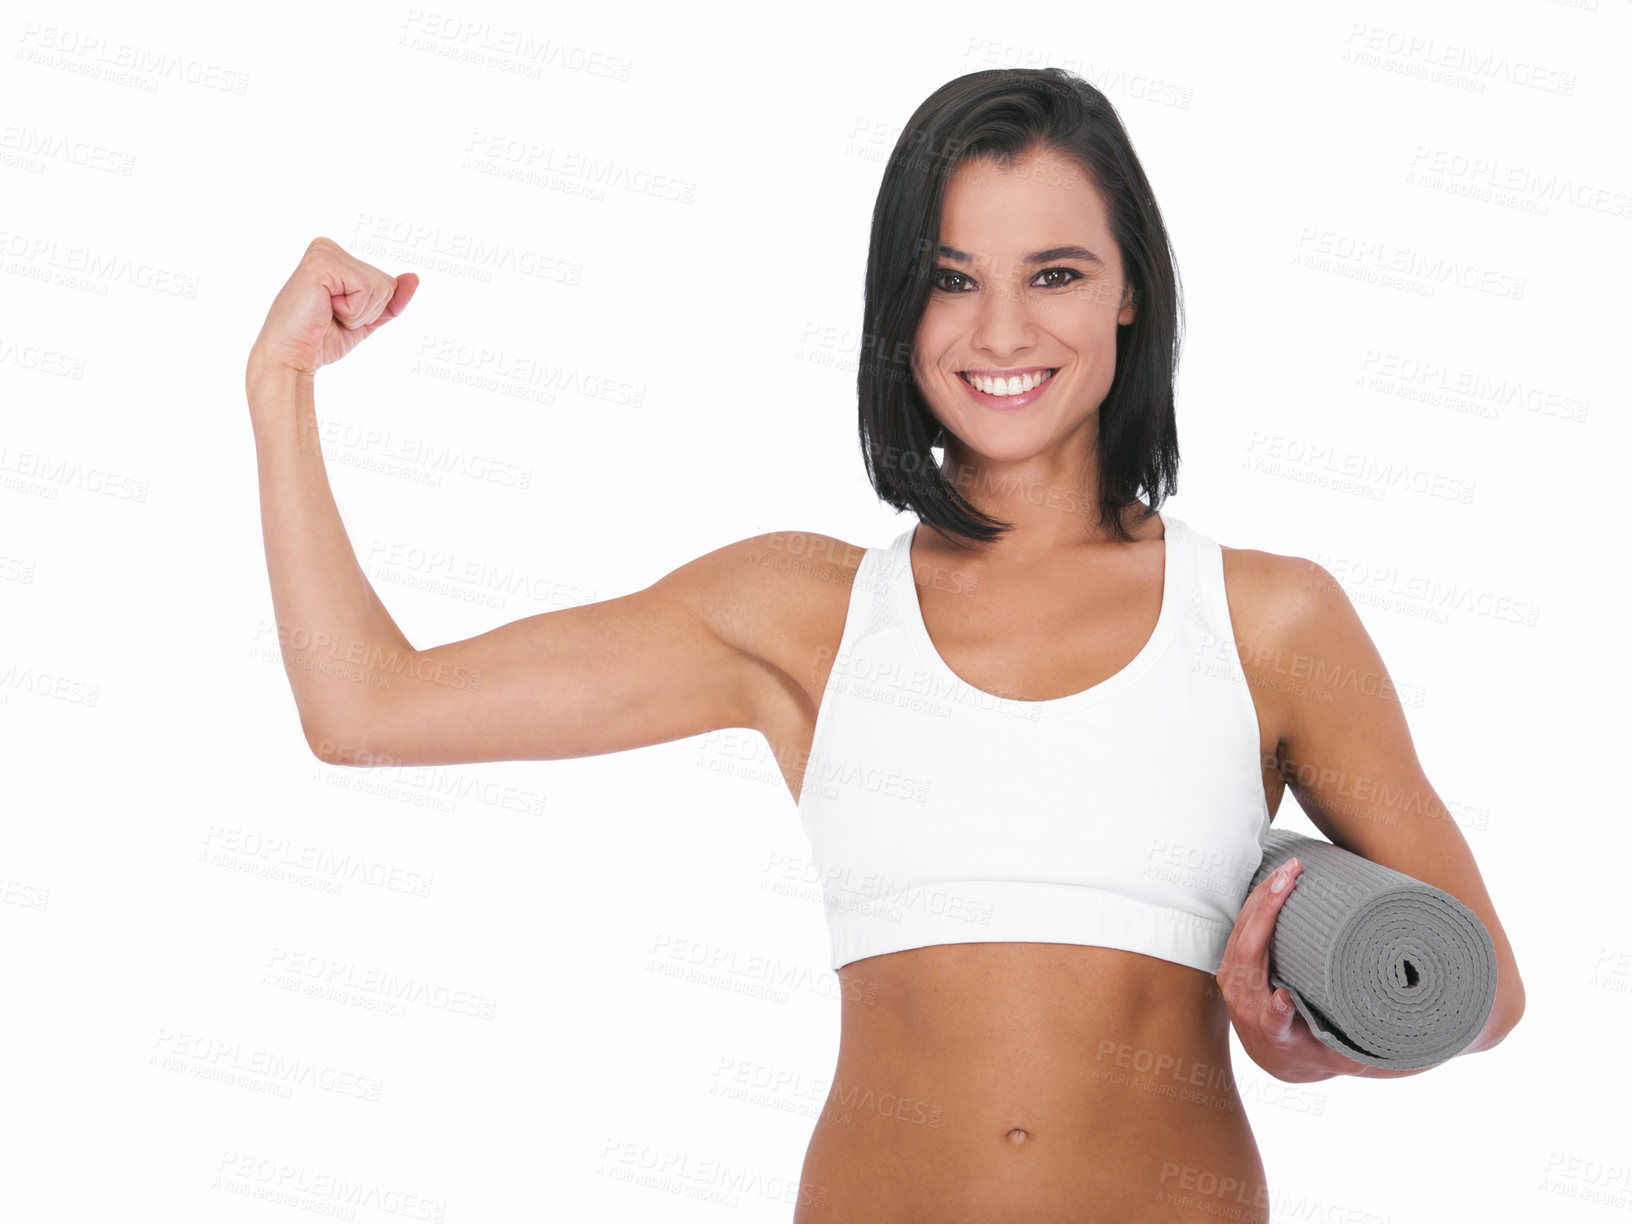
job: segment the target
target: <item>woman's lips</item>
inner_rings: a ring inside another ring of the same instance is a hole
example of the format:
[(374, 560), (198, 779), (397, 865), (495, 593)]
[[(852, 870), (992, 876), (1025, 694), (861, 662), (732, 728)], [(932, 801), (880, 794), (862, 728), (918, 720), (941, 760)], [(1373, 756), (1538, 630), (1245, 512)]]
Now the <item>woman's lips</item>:
[(1013, 411), (1030, 405), (1042, 396), (1051, 385), (1057, 369), (1050, 371), (1048, 377), (1031, 389), (1016, 395), (993, 395), (976, 388), (961, 372), (957, 378), (975, 401), (983, 406), (1000, 411)]

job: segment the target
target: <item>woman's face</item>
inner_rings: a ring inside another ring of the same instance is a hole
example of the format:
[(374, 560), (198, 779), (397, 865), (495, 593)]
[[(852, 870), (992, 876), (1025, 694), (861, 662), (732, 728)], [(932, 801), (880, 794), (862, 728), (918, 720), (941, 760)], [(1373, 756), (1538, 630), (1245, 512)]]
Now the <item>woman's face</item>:
[(1099, 193), (1074, 159), (1050, 149), (1016, 159), (1006, 170), (984, 157), (957, 167), (945, 191), (933, 284), (914, 342), (915, 379), (930, 408), (949, 434), (949, 451), (997, 462), (1022, 461), (1066, 444), (1079, 460), (1097, 447), (1097, 410), (1113, 382), (1117, 326), (1134, 320), (1119, 255)]

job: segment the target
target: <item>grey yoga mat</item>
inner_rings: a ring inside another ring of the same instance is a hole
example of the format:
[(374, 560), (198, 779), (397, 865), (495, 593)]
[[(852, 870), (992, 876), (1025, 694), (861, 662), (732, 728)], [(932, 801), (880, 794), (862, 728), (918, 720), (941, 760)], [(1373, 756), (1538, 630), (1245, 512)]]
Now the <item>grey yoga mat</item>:
[(1285, 985), (1297, 1010), (1323, 1044), (1356, 1061), (1381, 1068), (1416, 1069), (1439, 1064), (1467, 1049), (1483, 1027), (1494, 1003), (1497, 972), (1495, 949), (1486, 928), (1474, 913), (1446, 892), (1326, 842), (1280, 828), (1266, 834), (1263, 859), (1248, 888), (1255, 888), (1286, 860), (1296, 856), (1304, 866), (1280, 912), (1271, 939), (1269, 979), (1271, 990)]

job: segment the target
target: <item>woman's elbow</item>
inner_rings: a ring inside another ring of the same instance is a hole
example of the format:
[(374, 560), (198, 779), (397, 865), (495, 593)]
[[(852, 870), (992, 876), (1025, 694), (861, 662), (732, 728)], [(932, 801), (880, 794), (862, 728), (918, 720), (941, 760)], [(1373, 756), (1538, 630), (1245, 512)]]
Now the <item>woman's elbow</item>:
[(1487, 1050), (1499, 1044), (1517, 1025), (1525, 1011), (1525, 994), (1523, 986), (1515, 974), (1511, 986), (1504, 986), (1499, 990), (1489, 1018), (1480, 1034), (1469, 1048), (1468, 1052)]

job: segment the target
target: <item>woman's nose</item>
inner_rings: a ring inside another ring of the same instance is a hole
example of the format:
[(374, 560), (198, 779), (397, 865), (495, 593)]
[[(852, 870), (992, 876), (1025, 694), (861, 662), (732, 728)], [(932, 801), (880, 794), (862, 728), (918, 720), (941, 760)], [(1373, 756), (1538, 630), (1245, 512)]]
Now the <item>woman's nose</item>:
[(972, 339), (977, 347), (998, 355), (1029, 347), (1036, 324), (1032, 304), (1020, 286), (1004, 282), (985, 288), (978, 304), (978, 315)]

